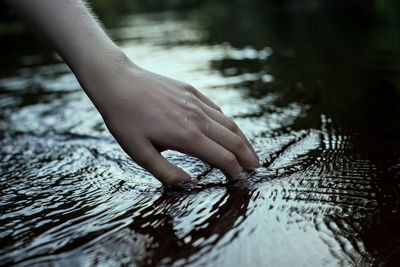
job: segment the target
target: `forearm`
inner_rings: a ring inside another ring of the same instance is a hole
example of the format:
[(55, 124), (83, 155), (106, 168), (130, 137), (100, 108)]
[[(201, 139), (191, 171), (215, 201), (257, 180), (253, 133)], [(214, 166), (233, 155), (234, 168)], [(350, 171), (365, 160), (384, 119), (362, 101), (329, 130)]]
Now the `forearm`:
[[(123, 56), (120, 50), (106, 34), (102, 28), (81, 0), (5, 0), (29, 26), (52, 46), (69, 66), (82, 84), (98, 69), (103, 62), (107, 62), (108, 66), (113, 65), (118, 65), (118, 60), (123, 60)], [(92, 99), (93, 92), (87, 92)]]

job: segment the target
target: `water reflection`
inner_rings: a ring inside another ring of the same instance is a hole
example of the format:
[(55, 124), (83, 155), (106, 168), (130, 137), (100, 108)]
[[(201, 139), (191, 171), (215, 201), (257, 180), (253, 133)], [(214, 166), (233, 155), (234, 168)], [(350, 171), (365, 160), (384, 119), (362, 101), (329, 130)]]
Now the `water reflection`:
[[(133, 163), (108, 133), (100, 117), (69, 71), (51, 51), (43, 52), (40, 44), (8, 54), (4, 62), (12, 62), (12, 69), (1, 63), (0, 92), (0, 166), (1, 174), (0, 263), (70, 265), (201, 265), (230, 266), (275, 265), (280, 266), (303, 265), (345, 265), (392, 264), (399, 260), (398, 242), (400, 150), (399, 137), (399, 50), (395, 16), (388, 18), (372, 10), (360, 9), (356, 15), (358, 24), (344, 9), (278, 8), (266, 10), (259, 7), (251, 11), (237, 8), (224, 12), (217, 8), (206, 12), (199, 11), (184, 15), (171, 13), (126, 16), (110, 32), (130, 57), (140, 65), (160, 73), (190, 82), (220, 105), (226, 114), (233, 117), (252, 142), (263, 163), (263, 168), (252, 171), (249, 179), (235, 183), (226, 181), (222, 173), (196, 159), (172, 152), (166, 152), (165, 157), (199, 179), (199, 185), (188, 191), (164, 188), (146, 172)], [(364, 16), (365, 12), (372, 12), (374, 16)]]

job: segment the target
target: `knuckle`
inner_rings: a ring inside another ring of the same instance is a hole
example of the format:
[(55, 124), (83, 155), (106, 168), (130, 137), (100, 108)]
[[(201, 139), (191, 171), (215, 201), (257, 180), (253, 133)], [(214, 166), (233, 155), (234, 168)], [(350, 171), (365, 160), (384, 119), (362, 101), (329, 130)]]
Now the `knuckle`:
[(218, 112), (222, 113), (222, 110), (219, 106), (215, 105), (215, 108)]
[(191, 85), (186, 83), (183, 85), (183, 88), (187, 91), (191, 93), (195, 93), (196, 89)]
[(202, 109), (197, 106), (193, 105), (188, 105), (187, 109), (188, 113), (188, 117), (189, 117), (196, 120), (202, 120), (206, 118), (206, 117)]
[(199, 102), (197, 98), (194, 94), (190, 93), (188, 96), (188, 100), (192, 103), (198, 103)]

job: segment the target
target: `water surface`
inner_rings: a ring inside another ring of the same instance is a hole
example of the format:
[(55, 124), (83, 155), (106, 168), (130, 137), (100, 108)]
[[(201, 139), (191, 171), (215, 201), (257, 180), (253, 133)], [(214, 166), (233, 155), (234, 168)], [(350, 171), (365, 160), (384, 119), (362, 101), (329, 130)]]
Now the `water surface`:
[(189, 82), (220, 105), (226, 114), (235, 120), (252, 142), (264, 165), (252, 173), (247, 181), (228, 182), (221, 172), (194, 158), (169, 151), (163, 154), (199, 180), (199, 185), (191, 190), (167, 189), (130, 159), (107, 131), (101, 118), (67, 67), (54, 53), (31, 34), (2, 36), (0, 42), (13, 49), (3, 55), (0, 64), (0, 188), (0, 265), (94, 265), (255, 266), (390, 265), (400, 261), (400, 187), (400, 116), (399, 93), (400, 46), (398, 15), (361, 10), (351, 14), (341, 9), (316, 9), (306, 7), (247, 11), (239, 8), (216, 12), (197, 11), (181, 13), (167, 12), (124, 16), (108, 30), (131, 59), (143, 67), (171, 77)]

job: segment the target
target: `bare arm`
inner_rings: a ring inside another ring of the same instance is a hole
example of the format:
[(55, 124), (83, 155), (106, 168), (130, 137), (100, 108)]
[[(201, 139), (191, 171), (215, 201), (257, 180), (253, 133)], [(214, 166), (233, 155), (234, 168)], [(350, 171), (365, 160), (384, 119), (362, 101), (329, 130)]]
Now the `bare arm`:
[(195, 156), (214, 166), (219, 168), (231, 178), (240, 178), (243, 174), (243, 168), (258, 167), (258, 157), (244, 135), (234, 122), (223, 114), (218, 106), (190, 85), (144, 70), (130, 61), (115, 43), (109, 38), (81, 0), (5, 0), (33, 29), (55, 48), (74, 73), (83, 88), (101, 114), (109, 130), (129, 156), (165, 184), (175, 184), (185, 182), (195, 183), (188, 174), (162, 157), (161, 151), (171, 149)]

